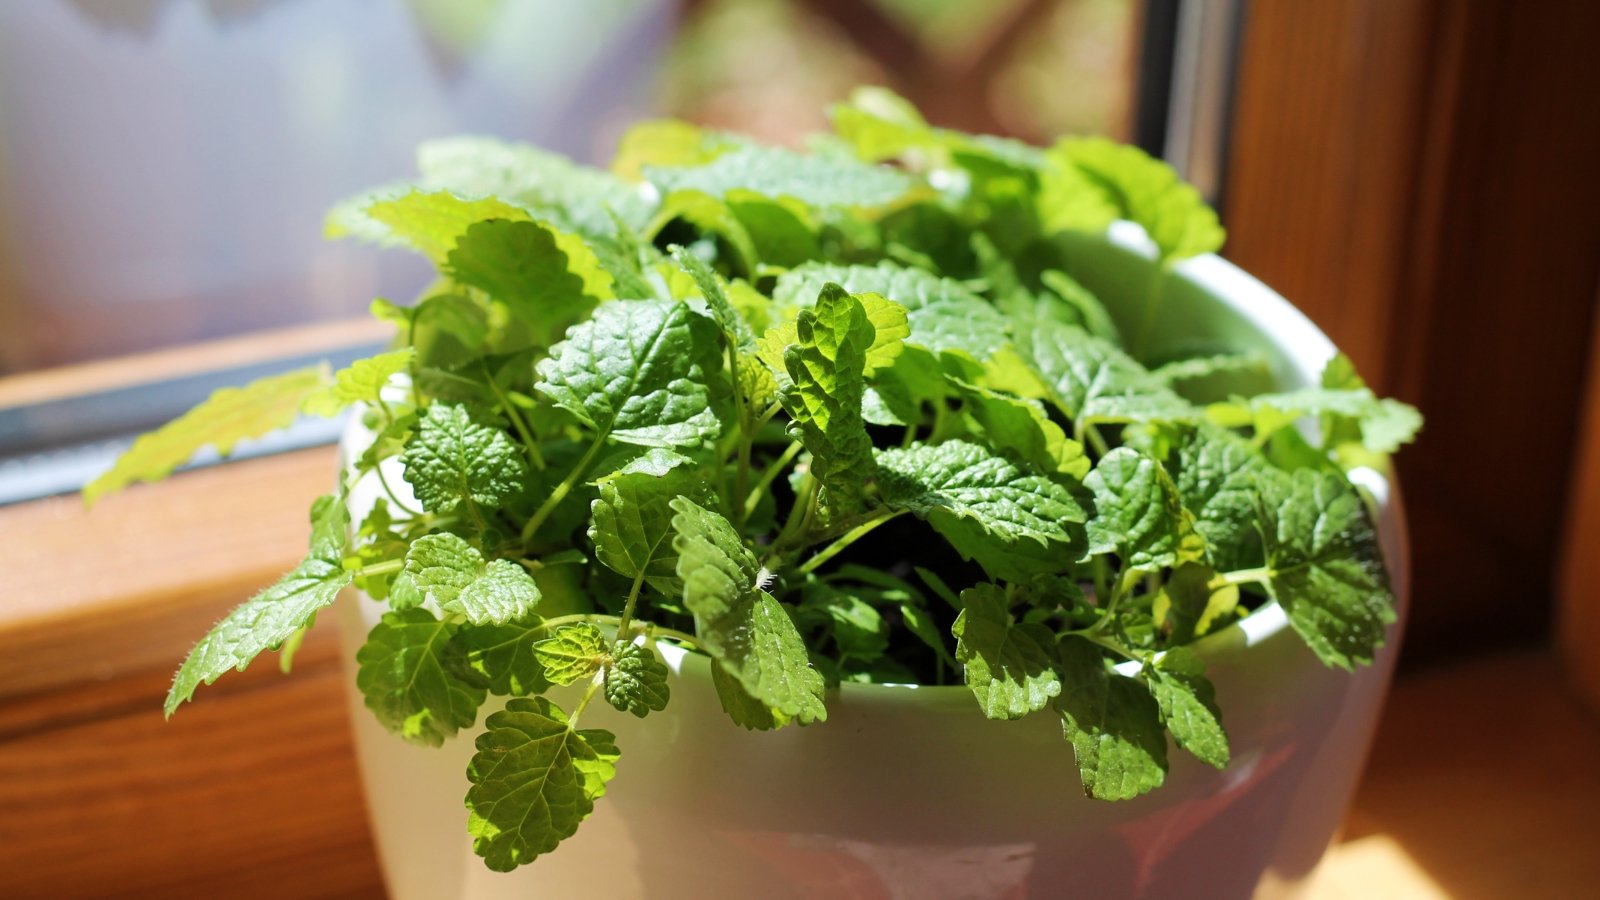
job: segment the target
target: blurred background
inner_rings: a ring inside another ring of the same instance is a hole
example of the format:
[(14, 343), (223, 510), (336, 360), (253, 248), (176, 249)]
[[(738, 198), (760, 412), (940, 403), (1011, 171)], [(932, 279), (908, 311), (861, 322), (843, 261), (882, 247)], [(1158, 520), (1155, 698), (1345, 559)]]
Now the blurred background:
[[(1399, 463), (1412, 529), (1415, 601), (1402, 666), (1419, 672), (1521, 647), (1541, 656), (1528, 677), (1567, 683), (1600, 707), (1600, 542), (1600, 354), (1595, 353), (1600, 271), (1600, 82), (1592, 58), (1600, 5), (1578, 0), (623, 0), (35, 0), (0, 4), (0, 507), (0, 523), (78, 523), (66, 494), (103, 469), (132, 433), (170, 418), (218, 387), (322, 358), (337, 363), (370, 352), (385, 336), (364, 315), (373, 295), (408, 298), (428, 275), (410, 256), (320, 240), (322, 214), (337, 199), (410, 173), (418, 140), (469, 131), (523, 139), (602, 165), (628, 122), (664, 114), (788, 143), (825, 126), (825, 106), (860, 84), (886, 84), (916, 102), (935, 124), (1047, 142), (1058, 134), (1105, 133), (1164, 157), (1214, 201), (1231, 236), (1223, 254), (1297, 303), (1352, 357), (1375, 388), (1421, 407), (1428, 427)], [(0, 697), (61, 686), (77, 676), (15, 665), (0, 671)], [(331, 442), (338, 424), (320, 423), (243, 449), (246, 458)], [(0, 623), (0, 641), (28, 638), (46, 655), (43, 623), (61, 627), (50, 597), (32, 598), (37, 621)], [(70, 599), (75, 581), (34, 581)]]

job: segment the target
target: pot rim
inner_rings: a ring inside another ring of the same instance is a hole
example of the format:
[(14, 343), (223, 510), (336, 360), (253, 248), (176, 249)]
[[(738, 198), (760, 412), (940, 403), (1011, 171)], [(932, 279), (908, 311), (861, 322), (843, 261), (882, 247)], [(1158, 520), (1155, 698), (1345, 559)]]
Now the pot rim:
[[(1213, 252), (1182, 261), (1171, 269), (1172, 276), (1191, 282), (1275, 344), (1285, 349), (1300, 379), (1311, 384), (1338, 351), (1329, 338), (1296, 307), (1264, 283)], [(1237, 656), (1291, 628), (1285, 611), (1276, 600), (1270, 600), (1244, 618), (1185, 646), (1208, 662)], [(847, 682), (836, 687), (838, 699), (872, 704), (895, 703), (913, 698), (943, 707), (959, 698), (969, 704), (970, 689), (964, 684), (939, 685)], [(1380, 539), (1392, 531), (1402, 549), (1406, 544), (1404, 524), (1395, 512), (1392, 477), (1365, 466), (1349, 472), (1350, 479), (1368, 491), (1375, 502), (1375, 523)], [(1153, 258), (1156, 248), (1139, 225), (1120, 220), (1107, 231), (1109, 245)], [(656, 644), (666, 664), (680, 677), (690, 668), (709, 678), (709, 657), (672, 643)], [(342, 461), (356, 457), (355, 448), (368, 446), (376, 435), (363, 424), (359, 409), (351, 417), (339, 441)], [(346, 502), (353, 507), (367, 503), (377, 495), (369, 477), (352, 485)], [(1391, 564), (1394, 583), (1404, 581), (1404, 551)], [(1122, 674), (1132, 676), (1140, 670), (1139, 662), (1127, 661), (1114, 667)], [(408, 486), (401, 478), (399, 490), (406, 491)]]

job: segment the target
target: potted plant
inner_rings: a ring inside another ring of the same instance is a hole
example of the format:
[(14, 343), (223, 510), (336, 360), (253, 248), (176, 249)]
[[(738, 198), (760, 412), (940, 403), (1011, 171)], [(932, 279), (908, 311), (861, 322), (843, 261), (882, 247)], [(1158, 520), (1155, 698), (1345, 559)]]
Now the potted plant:
[(274, 648), (287, 651), (337, 595), (353, 662), (358, 746), (390, 889), (398, 896), (598, 893), (605, 896), (1017, 896), (1036, 894), (1238, 895), (1301, 883), (1335, 830), (1369, 739), (1393, 654), (1378, 652), (1399, 611), (1385, 560), (1404, 562), (1386, 457), (1420, 427), (1414, 409), (1375, 396), (1315, 329), (1269, 290), (1213, 255), (1224, 237), (1214, 213), (1160, 161), (1103, 139), (1066, 139), (1047, 149), (932, 128), (898, 96), (866, 88), (834, 110), (835, 131), (799, 153), (675, 122), (645, 122), (626, 135), (611, 172), (589, 170), (535, 149), (470, 138), (425, 145), (418, 180), (363, 195), (334, 210), (328, 230), (422, 251), (440, 272), (415, 305), (373, 304), (399, 331), (395, 349), (333, 374), (310, 369), (226, 391), (135, 445), (86, 495), (161, 477), (196, 451), (355, 406), (336, 489), (313, 506), (311, 550), (301, 565), (215, 626), (179, 669), (165, 708), (170, 714), (200, 686)]

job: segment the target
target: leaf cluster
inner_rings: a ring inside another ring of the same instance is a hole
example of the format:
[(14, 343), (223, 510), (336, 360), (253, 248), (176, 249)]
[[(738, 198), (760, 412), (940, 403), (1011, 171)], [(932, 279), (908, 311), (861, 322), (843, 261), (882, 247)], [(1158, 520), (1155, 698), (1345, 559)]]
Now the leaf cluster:
[(988, 718), (1056, 717), (1090, 796), (1128, 799), (1162, 783), (1169, 740), (1214, 767), (1228, 764), (1228, 743), (1202, 657), (1185, 646), (1272, 601), (1325, 663), (1346, 668), (1370, 662), (1395, 612), (1368, 501), (1345, 475), (1350, 467), (1379, 465), (1421, 425), (1414, 409), (1374, 396), (1340, 357), (1316, 389), (1208, 398), (1185, 390), (1261, 371), (1259, 360), (1227, 347), (1149, 367), (1136, 346), (1162, 295), (1141, 282), (1099, 297), (1080, 281), (1069, 237), (1129, 219), (1152, 239), (1158, 280), (1179, 260), (1221, 246), (1217, 216), (1161, 162), (1105, 140), (1065, 139), (1047, 150), (933, 128), (900, 98), (869, 88), (834, 110), (835, 131), (801, 154), (678, 123), (646, 122), (625, 138), (614, 171), (590, 170), (538, 150), (474, 138), (425, 145), (416, 181), (354, 198), (330, 215), (329, 232), (414, 249), (435, 262), (439, 278), (413, 304), (375, 303), (374, 313), (397, 326), (397, 349), (335, 373), (301, 372), (221, 395), (141, 442), (89, 494), (160, 477), (206, 444), (222, 450), (304, 414), (331, 415), (355, 405), (375, 436), (343, 478), (376, 480), (383, 498), (349, 524), (343, 491), (319, 501), (310, 555), (281, 582), (240, 607), (203, 639), (175, 678), (168, 713), (224, 672), (291, 641), (350, 583), (388, 608), (357, 657), (366, 706), (402, 739), (437, 745), (472, 727), (490, 694), (511, 698), (484, 723), (469, 774), (470, 833), (490, 868), (511, 869), (550, 851), (576, 830), (613, 777), (621, 754), (610, 732), (578, 726), (596, 700), (640, 718), (669, 706), (683, 652), (710, 657), (711, 685), (732, 721), (754, 731), (825, 722), (830, 691), (842, 682), (965, 684)]

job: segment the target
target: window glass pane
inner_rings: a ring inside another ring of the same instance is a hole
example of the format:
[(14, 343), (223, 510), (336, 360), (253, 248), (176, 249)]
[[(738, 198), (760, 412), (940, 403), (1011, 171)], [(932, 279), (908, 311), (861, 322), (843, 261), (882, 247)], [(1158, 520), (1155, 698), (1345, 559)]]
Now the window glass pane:
[(360, 315), (375, 294), (409, 298), (428, 275), (425, 265), (401, 255), (320, 240), (322, 214), (337, 198), (413, 172), (412, 150), (423, 139), (462, 132), (483, 132), (524, 139), (587, 159), (604, 157), (623, 123), (647, 111), (659, 50), (671, 36), (676, 4), (668, 0), (586, 0), (582, 4), (479, 0), (33, 0), (0, 4), (0, 375), (279, 326)]

